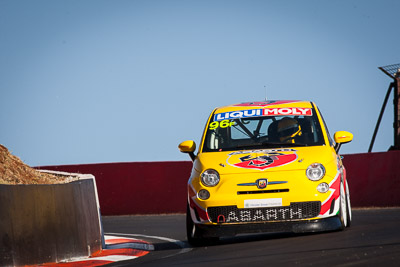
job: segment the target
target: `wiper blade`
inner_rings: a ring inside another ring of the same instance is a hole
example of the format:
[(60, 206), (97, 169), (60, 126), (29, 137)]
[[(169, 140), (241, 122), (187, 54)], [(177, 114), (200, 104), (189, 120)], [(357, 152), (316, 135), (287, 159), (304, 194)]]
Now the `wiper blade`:
[(288, 147), (304, 146), (308, 146), (307, 144), (293, 143), (288, 143), (272, 142), (263, 142), (262, 145), (265, 146), (269, 146), (274, 147), (272, 146)]
[(309, 146), (306, 144), (287, 143), (271, 142), (264, 142), (260, 143), (242, 144), (236, 146), (235, 148), (239, 149), (242, 148), (255, 148), (253, 147), (259, 148), (259, 147), (263, 148), (284, 147), (288, 147), (305, 146)]
[(250, 144), (241, 144), (234, 147), (235, 148), (243, 148), (254, 147), (258, 147), (263, 145), (263, 143), (252, 143)]

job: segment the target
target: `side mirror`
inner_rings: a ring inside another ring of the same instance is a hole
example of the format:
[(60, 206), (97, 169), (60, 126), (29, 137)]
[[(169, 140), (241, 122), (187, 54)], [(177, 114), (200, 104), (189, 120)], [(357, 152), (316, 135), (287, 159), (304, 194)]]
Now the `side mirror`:
[(342, 144), (344, 144), (352, 141), (353, 139), (353, 134), (349, 132), (345, 131), (339, 131), (334, 134), (334, 140), (336, 143), (335, 149), (337, 153), (338, 152)]
[(191, 140), (187, 140), (179, 144), (179, 150), (183, 153), (188, 153), (193, 162), (195, 158), (194, 152), (196, 148), (196, 144), (195, 142)]

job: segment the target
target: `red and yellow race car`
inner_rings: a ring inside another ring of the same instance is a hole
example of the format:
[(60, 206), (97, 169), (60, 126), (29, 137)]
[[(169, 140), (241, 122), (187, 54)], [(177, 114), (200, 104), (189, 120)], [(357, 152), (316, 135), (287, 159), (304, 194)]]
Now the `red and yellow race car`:
[(195, 155), (196, 145), (194, 141), (184, 141), (179, 146), (180, 151), (189, 154), (193, 161), (193, 168), (188, 183), (187, 228), (187, 239), (193, 245), (203, 244), (223, 236), (229, 236), (241, 233), (268, 232), (274, 231), (311, 232), (339, 230), (349, 226), (351, 222), (351, 210), (349, 189), (346, 177), (346, 172), (338, 152), (341, 144), (352, 141), (353, 135), (345, 131), (336, 132), (332, 140), (318, 107), (312, 102), (301, 101), (265, 101), (236, 104), (214, 109), (208, 119), (197, 154)]

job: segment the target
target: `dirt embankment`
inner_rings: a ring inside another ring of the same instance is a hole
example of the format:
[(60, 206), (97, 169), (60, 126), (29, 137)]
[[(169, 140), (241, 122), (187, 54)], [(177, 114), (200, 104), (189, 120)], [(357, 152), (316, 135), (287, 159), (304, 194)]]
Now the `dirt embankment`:
[(17, 157), (13, 155), (9, 152), (7, 148), (0, 144), (0, 184), (8, 184), (12, 185), (21, 184), (56, 184), (70, 182), (71, 180), (75, 180), (74, 177), (61, 175), (55, 175), (38, 171), (32, 168), (24, 163)]

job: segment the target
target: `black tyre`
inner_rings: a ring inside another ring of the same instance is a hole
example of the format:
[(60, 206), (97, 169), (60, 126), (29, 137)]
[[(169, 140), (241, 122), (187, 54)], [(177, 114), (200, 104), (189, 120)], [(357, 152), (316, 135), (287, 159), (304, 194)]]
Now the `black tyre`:
[(341, 227), (340, 229), (342, 230), (346, 228), (348, 224), (347, 199), (344, 189), (344, 187), (342, 181), (340, 185), (340, 189), (339, 206), (340, 204), (339, 211), (339, 216), (341, 223)]
[(352, 214), (350, 198), (350, 192), (349, 187), (346, 179), (346, 195), (347, 211), (347, 227), (349, 227), (351, 226), (352, 218)]
[(200, 229), (193, 221), (191, 217), (189, 205), (187, 206), (186, 219), (186, 230), (188, 243), (193, 246), (203, 246), (215, 244), (220, 239), (217, 237), (206, 237), (208, 238), (203, 237), (204, 233), (204, 230)]

